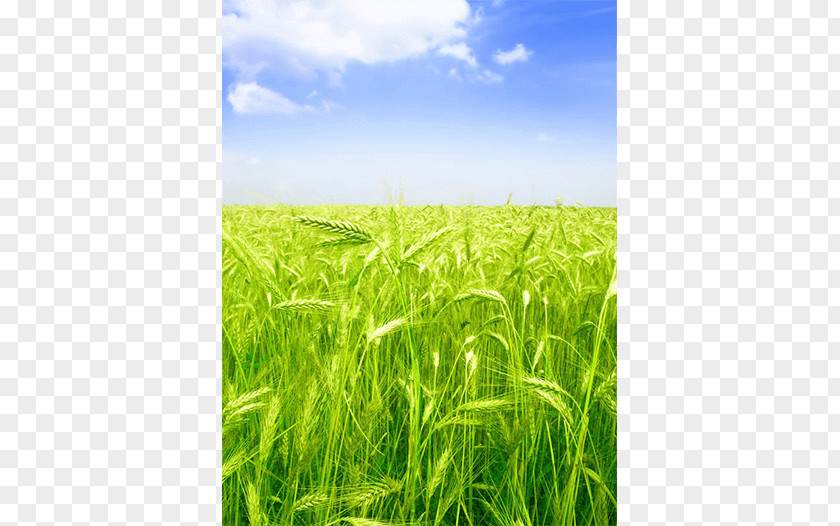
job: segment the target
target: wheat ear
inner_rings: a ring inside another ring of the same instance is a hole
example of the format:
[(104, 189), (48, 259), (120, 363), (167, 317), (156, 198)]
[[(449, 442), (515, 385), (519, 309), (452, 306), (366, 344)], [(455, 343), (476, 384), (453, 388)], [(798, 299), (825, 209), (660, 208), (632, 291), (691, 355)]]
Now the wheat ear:
[(328, 241), (333, 244), (339, 239), (343, 239), (348, 242), (353, 242), (356, 244), (365, 244), (373, 241), (373, 237), (371, 233), (363, 227), (355, 223), (348, 221), (342, 221), (306, 216), (297, 216), (293, 218), (298, 223), (338, 235), (339, 238)]

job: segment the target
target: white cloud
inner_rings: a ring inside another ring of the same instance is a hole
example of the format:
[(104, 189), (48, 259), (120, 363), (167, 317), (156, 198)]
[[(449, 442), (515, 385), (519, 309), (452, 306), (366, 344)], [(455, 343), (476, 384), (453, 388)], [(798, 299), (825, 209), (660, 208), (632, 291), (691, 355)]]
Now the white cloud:
[[(331, 82), (336, 83), (336, 72), (342, 72), (349, 61), (356, 61), (368, 64), (398, 60), (416, 56), (463, 38), (470, 20), (470, 8), (466, 0), (430, 0), (406, 2), (341, 0), (283, 1), (249, 0), (226, 0), (223, 13), (223, 53), (226, 65), (238, 71), (242, 82), (253, 80), (253, 70), (268, 67), (281, 73), (310, 79), (319, 74), (332, 75)], [(257, 68), (263, 62), (271, 65)]]
[(504, 81), (504, 77), (494, 72), (485, 69), (479, 74), (475, 75), (472, 79), (474, 81), (483, 83), (488, 84), (493, 84), (500, 83)]
[(543, 133), (541, 133), (537, 135), (537, 140), (541, 142), (549, 142), (553, 139), (547, 135)]
[[(465, 81), (469, 83), (493, 84), (497, 84), (504, 81), (504, 77), (496, 73), (486, 69), (481, 70), (469, 68), (465, 71), (460, 71), (456, 68), (453, 67), (448, 71), (447, 76), (461, 82)], [(437, 74), (443, 74), (443, 72), (438, 71)]]
[(495, 84), (503, 82), (504, 78), (500, 75), (487, 69), (479, 69), (477, 60), (476, 60), (470, 47), (465, 42), (460, 42), (455, 44), (449, 44), (441, 46), (437, 51), (439, 55), (446, 56), (450, 56), (464, 62), (469, 65), (469, 68), (461, 68), (460, 73), (458, 68), (450, 68), (448, 76), (459, 81), (467, 80), (472, 83)]
[(326, 74), (326, 84), (331, 87), (340, 87), (343, 85), (342, 80), (342, 75), (340, 71), (334, 71), (328, 71)]
[(533, 53), (533, 51), (526, 49), (523, 44), (519, 43), (511, 51), (504, 51), (498, 50), (494, 56), (494, 60), (501, 65), (505, 65), (517, 62), (523, 62), (528, 60)]
[(260, 86), (254, 82), (237, 84), (229, 93), (228, 100), (237, 114), (274, 114), (291, 115), (315, 111), (311, 106), (300, 105), (285, 97), (281, 94), (270, 89)]
[(316, 90), (314, 90), (307, 95), (307, 99), (311, 99), (317, 96), (318, 95), (318, 91)]
[(477, 62), (471, 50), (467, 44), (460, 42), (461, 43), (441, 46), (438, 50), (438, 54), (445, 56), (450, 56), (467, 63), (472, 67), (477, 67)]

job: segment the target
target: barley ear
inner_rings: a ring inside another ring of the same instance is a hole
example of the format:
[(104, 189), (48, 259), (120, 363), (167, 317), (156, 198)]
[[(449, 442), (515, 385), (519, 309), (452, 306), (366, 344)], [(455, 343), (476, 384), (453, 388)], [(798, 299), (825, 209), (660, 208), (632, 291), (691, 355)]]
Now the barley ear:
[(373, 241), (373, 237), (371, 233), (363, 227), (355, 223), (348, 221), (342, 221), (306, 216), (297, 216), (292, 219), (303, 225), (319, 229), (323, 231), (335, 234), (340, 237), (329, 241), (329, 243), (336, 243), (338, 239), (342, 239), (349, 243), (356, 244), (365, 244)]
[(391, 526), (390, 524), (379, 521), (372, 519), (364, 518), (346, 517), (342, 519), (349, 523), (353, 526)]
[(481, 300), (485, 300), (500, 303), (506, 305), (507, 303), (504, 297), (498, 292), (494, 290), (484, 289), (469, 289), (458, 296), (457, 295), (454, 301), (458, 302), (472, 299)]
[(383, 336), (399, 329), (405, 325), (405, 318), (403, 317), (391, 321), (379, 327), (371, 332), (368, 337), (368, 342), (369, 344), (380, 339)]
[(451, 451), (448, 447), (438, 458), (435, 464), (433, 475), (429, 483), (428, 490), (428, 495), (430, 499), (433, 496), (437, 488), (441, 483), (446, 475), (451, 456)]
[(350, 246), (359, 245), (363, 245), (369, 242), (355, 237), (336, 237), (316, 244), (316, 247), (322, 248), (331, 247)]
[(327, 301), (316, 299), (295, 299), (291, 300), (285, 300), (274, 305), (274, 308), (286, 312), (322, 312), (334, 307), (333, 303)]
[(407, 263), (414, 257), (431, 246), (445, 234), (451, 230), (452, 226), (448, 226), (433, 233), (424, 236), (410, 247), (406, 251), (401, 258), (403, 263)]
[(262, 526), (265, 522), (265, 518), (263, 512), (258, 488), (251, 482), (249, 482), (247, 487), (246, 496), (246, 509), (251, 526)]

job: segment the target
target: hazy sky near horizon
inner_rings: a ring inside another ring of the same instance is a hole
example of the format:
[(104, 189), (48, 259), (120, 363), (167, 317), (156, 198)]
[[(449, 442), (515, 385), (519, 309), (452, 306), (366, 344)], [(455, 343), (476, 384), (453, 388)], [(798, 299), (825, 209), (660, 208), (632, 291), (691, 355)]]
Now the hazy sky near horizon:
[(402, 189), (407, 204), (503, 204), (511, 193), (517, 204), (552, 204), (556, 198), (596, 206), (616, 206), (616, 0), (421, 0), (313, 0), (309, 1), (223, 0), (223, 203), (271, 203), (312, 204), (344, 203), (387, 204)]

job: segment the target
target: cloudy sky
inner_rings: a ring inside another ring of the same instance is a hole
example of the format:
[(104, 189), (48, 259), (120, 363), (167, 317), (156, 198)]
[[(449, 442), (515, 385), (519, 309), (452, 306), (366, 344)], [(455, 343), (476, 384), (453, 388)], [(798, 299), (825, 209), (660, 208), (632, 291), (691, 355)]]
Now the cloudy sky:
[(402, 190), (407, 204), (503, 204), (512, 192), (515, 204), (552, 204), (557, 197), (567, 203), (616, 206), (616, 1), (584, 0), (399, 0), (223, 0), (223, 203), (387, 203)]

